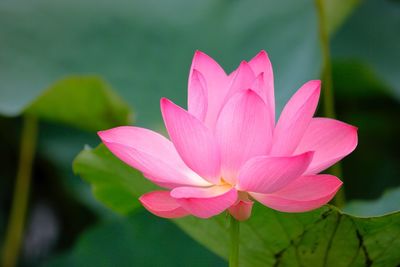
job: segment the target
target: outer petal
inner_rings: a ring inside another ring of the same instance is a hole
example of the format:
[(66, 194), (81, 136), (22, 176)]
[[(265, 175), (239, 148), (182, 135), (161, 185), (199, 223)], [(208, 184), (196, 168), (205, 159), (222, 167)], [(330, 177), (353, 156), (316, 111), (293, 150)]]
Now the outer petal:
[(313, 152), (307, 152), (298, 156), (284, 157), (279, 157), (261, 156), (253, 158), (246, 162), (244, 166), (240, 170), (238, 181), (237, 189), (241, 191), (247, 191), (267, 194), (272, 193), (281, 189), (297, 178), (302, 175), (309, 165), (313, 156)]
[(189, 167), (201, 176), (214, 183), (218, 183), (220, 179), (220, 156), (217, 143), (211, 131), (200, 121), (183, 109), (164, 98), (161, 101), (161, 108), (164, 121), (170, 137), (176, 149), (183, 160)]
[(250, 67), (252, 68), (256, 76), (259, 76), (262, 72), (265, 86), (263, 92), (264, 90), (264, 96), (262, 96), (266, 103), (268, 108), (269, 108), (272, 121), (275, 122), (275, 109), (274, 86), (274, 81), (272, 65), (270, 61), (267, 53), (262, 49), (249, 63)]
[(218, 119), (216, 127), (216, 136), (221, 152), (221, 167), (222, 177), (231, 184), (235, 184), (238, 172), (241, 166), (249, 159), (253, 157), (266, 154), (270, 148), (272, 132), (269, 114), (264, 102), (253, 90), (247, 90), (234, 95), (224, 107)]
[(281, 190), (272, 194), (266, 194), (250, 193), (251, 196), (263, 204), (273, 209), (285, 212), (303, 212), (312, 210), (320, 207), (330, 201), (339, 189), (342, 183), (339, 179), (334, 176), (322, 174), (324, 175), (318, 175), (302, 176)]
[(194, 69), (193, 70), (190, 79), (190, 85), (188, 89), (188, 111), (194, 116), (200, 120), (204, 122), (207, 110), (208, 101), (207, 98), (207, 92), (206, 83), (201, 73)]
[(352, 152), (357, 145), (358, 140), (357, 135), (357, 128), (353, 126), (333, 119), (323, 118), (313, 118), (297, 148), (295, 153), (301, 153), (310, 150), (315, 151), (314, 157), (306, 173), (317, 173), (331, 166), (338, 161)]
[[(196, 50), (193, 60), (189, 77), (191, 77), (194, 69), (198, 70), (203, 76), (205, 80), (206, 84), (207, 91), (208, 105), (207, 114), (205, 120), (206, 125), (212, 127), (214, 125), (229, 88), (228, 87), (228, 78), (225, 72), (216, 61), (204, 53)], [(192, 84), (191, 79), (189, 79), (188, 88), (191, 88)]]
[(236, 202), (238, 196), (236, 189), (229, 186), (214, 186), (206, 188), (194, 187), (180, 187), (176, 188), (171, 191), (171, 196), (177, 199), (178, 203), (186, 210), (193, 215), (202, 218), (208, 218), (219, 214), (231, 206)]
[(295, 150), (310, 122), (317, 106), (320, 93), (321, 82), (317, 80), (312, 80), (303, 85), (292, 97), (283, 109), (275, 129), (274, 134), (273, 144), (271, 152), (272, 155), (291, 155)]
[(176, 199), (172, 198), (169, 191), (152, 191), (154, 192), (147, 193), (141, 196), (139, 199), (143, 206), (150, 212), (157, 216), (165, 218), (177, 218), (189, 215), (189, 213), (179, 205)]
[(127, 126), (121, 126), (109, 130), (97, 132), (104, 143), (112, 153), (127, 164), (141, 171), (151, 180), (156, 183), (166, 187), (171, 188), (181, 185), (187, 185), (206, 186), (210, 184), (203, 179), (186, 166), (181, 159), (170, 141), (161, 135), (157, 133), (143, 128)]

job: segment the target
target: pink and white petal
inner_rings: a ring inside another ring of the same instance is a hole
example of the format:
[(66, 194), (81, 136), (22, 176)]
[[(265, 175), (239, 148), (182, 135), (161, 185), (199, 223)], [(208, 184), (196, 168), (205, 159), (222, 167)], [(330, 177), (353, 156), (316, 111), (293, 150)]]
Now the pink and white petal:
[(176, 188), (171, 191), (171, 196), (176, 199), (179, 204), (192, 215), (202, 218), (209, 218), (219, 214), (234, 204), (237, 200), (238, 195), (236, 189), (229, 186), (215, 186), (211, 187), (204, 188), (198, 187), (180, 187)]
[(231, 184), (235, 184), (239, 170), (246, 161), (255, 156), (266, 155), (269, 150), (271, 145), (272, 133), (270, 118), (268, 111), (264, 102), (253, 90), (246, 90), (235, 94), (226, 104), (221, 112), (216, 125), (216, 137), (220, 148), (221, 156), (221, 169), (222, 177)]
[(191, 80), (190, 85), (188, 89), (188, 110), (190, 114), (191, 114), (200, 120), (204, 122), (207, 111), (208, 102), (207, 97), (207, 92), (206, 83), (201, 73), (194, 69), (193, 70), (190, 78)]
[[(225, 72), (216, 61), (204, 53), (200, 51), (196, 51), (192, 62), (191, 69), (189, 76), (190, 78), (194, 69), (200, 72), (204, 78), (206, 84), (207, 92), (208, 105), (207, 110), (207, 114), (205, 120), (206, 125), (212, 128), (214, 126), (222, 104), (228, 91), (228, 78)], [(192, 88), (191, 79), (189, 80), (188, 88)]]
[(211, 131), (199, 120), (185, 110), (164, 98), (161, 101), (161, 108), (164, 121), (170, 137), (177, 151), (185, 164), (202, 177), (213, 183), (218, 183), (220, 179), (220, 155), (217, 142)]
[(318, 208), (327, 203), (332, 199), (343, 183), (336, 177), (331, 175), (321, 174), (323, 175), (315, 175), (303, 176), (297, 179), (286, 187), (272, 194), (266, 194), (250, 193), (251, 196), (258, 201), (266, 206), (279, 211), (288, 212), (306, 212)]
[(150, 212), (157, 216), (165, 218), (178, 218), (183, 217), (189, 215), (187, 211), (180, 206), (176, 199), (172, 198), (169, 191), (154, 191), (145, 194), (140, 197), (139, 200), (146, 209)]
[(317, 107), (320, 93), (321, 82), (317, 80), (313, 80), (306, 83), (293, 95), (284, 108), (279, 119), (274, 131), (273, 143), (271, 151), (271, 154), (276, 156), (285, 155), (292, 155), (304, 134), (312, 118)]
[(266, 194), (275, 192), (283, 188), (303, 174), (309, 165), (313, 157), (313, 152), (307, 152), (296, 156), (282, 157), (261, 156), (253, 158), (246, 162), (239, 172), (238, 183), (236, 188), (240, 191), (246, 191)]
[(168, 188), (184, 185), (203, 186), (211, 185), (186, 166), (179, 156), (172, 143), (163, 136), (150, 130), (138, 127), (126, 126), (122, 126), (103, 131), (99, 131), (98, 135), (109, 150), (122, 161), (134, 168), (148, 175), (147, 177), (154, 182), (161, 184)]
[(239, 92), (248, 89), (250, 89), (256, 77), (253, 71), (249, 65), (246, 61), (242, 61), (237, 70), (235, 71), (233, 77), (229, 76), (231, 79), (229, 86), (228, 94), (226, 95), (225, 100), (221, 106), (221, 110), (223, 106), (233, 95), (234, 95)]
[(353, 126), (334, 119), (324, 118), (313, 118), (310, 123), (306, 131), (295, 152), (296, 153), (300, 153), (311, 150), (315, 152), (313, 159), (306, 172), (309, 174), (318, 173), (328, 168), (352, 152), (356, 148), (358, 141), (357, 132), (357, 128)]
[(243, 221), (247, 220), (251, 215), (251, 213), (254, 202), (249, 200), (239, 200), (239, 201), (228, 209), (229, 212), (236, 220)]
[(250, 67), (252, 68), (256, 76), (259, 76), (262, 72), (265, 86), (264, 93), (265, 97), (265, 101), (272, 117), (272, 121), (275, 122), (275, 108), (274, 85), (274, 77), (273, 72), (272, 65), (269, 58), (267, 53), (263, 49), (252, 59), (249, 62)]

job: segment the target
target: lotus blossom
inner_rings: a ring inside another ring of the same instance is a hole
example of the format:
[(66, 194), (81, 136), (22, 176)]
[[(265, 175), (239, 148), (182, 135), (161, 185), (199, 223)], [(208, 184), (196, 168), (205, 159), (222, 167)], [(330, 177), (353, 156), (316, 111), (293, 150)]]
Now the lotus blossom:
[(161, 111), (170, 140), (162, 135), (144, 128), (127, 126), (118, 127), (98, 133), (103, 142), (113, 154), (127, 164), (142, 172), (145, 177), (165, 190), (149, 192), (140, 197), (140, 201), (147, 210), (158, 216), (166, 218), (174, 218), (192, 215), (202, 218), (208, 218), (221, 213), (226, 210), (238, 220), (246, 220), (250, 215), (254, 199), (270, 208), (285, 212), (303, 212), (318, 208), (331, 200), (343, 183), (337, 177), (326, 174), (317, 174), (334, 164), (353, 151), (357, 144), (357, 127), (329, 118), (313, 118), (320, 95), (321, 81), (312, 80), (302, 85), (286, 104), (276, 123), (275, 116), (274, 81), (272, 67), (266, 51), (262, 51), (248, 62), (243, 61), (235, 71), (228, 75), (212, 58), (197, 50), (194, 56), (189, 75), (188, 90), (188, 109), (181, 108), (166, 98), (161, 98)]

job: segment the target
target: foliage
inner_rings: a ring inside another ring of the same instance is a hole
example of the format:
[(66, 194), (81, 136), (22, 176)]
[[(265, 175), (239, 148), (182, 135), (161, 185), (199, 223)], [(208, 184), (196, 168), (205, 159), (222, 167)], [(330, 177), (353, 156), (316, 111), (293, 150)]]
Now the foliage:
[(393, 188), (386, 191), (379, 199), (373, 200), (354, 200), (350, 202), (345, 206), (344, 211), (347, 213), (357, 216), (363, 216), (367, 217), (372, 216), (378, 216), (390, 213), (397, 212), (400, 206), (400, 188)]
[(86, 76), (73, 76), (57, 82), (44, 92), (25, 109), (24, 113), (43, 119), (71, 125), (82, 129), (94, 131), (100, 129), (104, 129), (118, 125), (125, 125), (130, 123), (132, 114), (129, 108), (111, 89), (101, 78)]
[[(115, 158), (112, 154), (104, 145), (101, 145), (95, 149), (85, 148), (76, 158), (73, 165), (75, 173), (80, 174), (88, 182), (93, 184), (93, 192), (97, 199), (102, 200), (109, 207), (122, 214), (126, 214), (132, 211), (140, 205), (138, 199), (136, 198), (145, 192), (155, 188), (153, 184), (143, 178), (142, 174), (129, 166), (121, 163), (119, 159)], [(119, 179), (115, 179), (115, 172), (120, 173)]]
[[(157, 266), (174, 267), (180, 267), (191, 266), (195, 267), (208, 266), (222, 266), (224, 261), (215, 255), (206, 251), (204, 253), (202, 248), (171, 223), (165, 220), (141, 212), (138, 214), (131, 214), (125, 218), (120, 217), (96, 226), (84, 232), (74, 246), (72, 250), (49, 261), (42, 267), (86, 267), (90, 266), (103, 267), (115, 266), (122, 267), (130, 267), (134, 266), (149, 267)], [(109, 249), (111, 244), (114, 249)]]
[[(331, 206), (326, 206), (313, 212), (297, 214), (285, 214), (257, 205), (250, 220), (242, 223), (241, 240), (241, 266), (370, 266), (373, 262), (375, 266), (393, 266), (400, 261), (400, 257), (396, 252), (400, 249), (400, 245), (396, 238), (400, 233), (400, 212), (381, 217), (359, 218), (346, 214)], [(123, 211), (132, 210), (136, 207), (130, 204), (143, 193), (148, 191), (147, 185), (137, 172), (120, 161), (101, 146), (92, 150), (85, 149), (77, 158), (74, 164), (76, 172), (93, 184), (94, 188), (101, 187), (105, 181), (112, 190), (104, 194), (97, 194), (97, 198), (111, 207), (123, 207)], [(224, 214), (207, 220), (190, 217), (173, 220), (184, 230), (201, 243), (222, 257), (227, 258), (228, 245), (227, 221)], [(131, 194), (131, 198), (121, 200), (120, 195), (126, 194), (127, 190)]]
[(0, 52), (0, 114), (16, 115), (46, 88), (61, 78), (72, 73), (96, 73), (111, 83), (124, 100), (136, 108), (138, 123), (148, 126), (158, 126), (160, 115), (156, 112), (161, 97), (167, 96), (180, 104), (185, 103), (185, 88), (191, 58), (196, 49), (202, 50), (224, 64), (227, 71), (231, 72), (239, 60), (253, 56), (261, 49), (265, 49), (270, 54), (274, 67), (276, 79), (276, 93), (279, 108), (299, 86), (308, 80), (318, 78), (320, 65), (320, 56), (317, 32), (317, 23), (313, 0), (283, 1), (266, 0), (234, 1), (190, 1), (180, 0), (166, 1), (150, 0), (129, 1), (121, 0), (100, 2), (95, 0), (81, 1), (77, 0), (65, 1), (40, 0), (36, 1), (0, 1), (0, 24), (6, 26), (0, 28), (3, 49)]

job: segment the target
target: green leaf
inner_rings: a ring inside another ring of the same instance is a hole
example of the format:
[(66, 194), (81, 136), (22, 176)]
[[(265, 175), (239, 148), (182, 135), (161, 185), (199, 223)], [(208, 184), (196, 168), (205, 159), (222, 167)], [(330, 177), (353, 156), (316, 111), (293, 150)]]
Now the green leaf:
[(398, 211), (400, 208), (400, 188), (394, 188), (386, 191), (379, 199), (373, 200), (354, 200), (347, 204), (344, 209), (345, 212), (357, 216), (378, 216), (389, 213)]
[(93, 131), (110, 128), (119, 125), (125, 125), (131, 123), (131, 113), (129, 108), (112, 90), (108, 84), (104, 82), (101, 78), (88, 76), (73, 76), (64, 79), (57, 82), (44, 92), (24, 110), (24, 113), (36, 116), (41, 119), (62, 123), (79, 128)]
[(94, 149), (86, 148), (75, 158), (73, 165), (74, 172), (82, 177), (92, 185), (93, 193), (97, 199), (101, 201), (107, 206), (122, 214), (126, 214), (137, 208), (140, 204), (138, 200), (139, 196), (146, 192), (156, 189), (157, 187), (144, 178), (141, 173), (135, 170), (129, 166), (123, 163), (112, 154), (103, 144)]
[[(240, 254), (241, 266), (342, 266), (372, 266), (395, 266), (400, 263), (400, 256), (397, 252), (400, 248), (400, 243), (397, 238), (400, 233), (400, 212), (382, 217), (368, 218), (359, 218), (344, 214), (332, 206), (326, 206), (312, 212), (299, 214), (287, 214), (274, 211), (256, 204), (252, 217), (247, 221), (241, 224), (241, 241)], [(209, 220), (200, 220), (192, 217), (176, 220), (177, 224), (183, 228), (188, 234), (224, 258), (228, 257), (229, 242), (227, 228), (227, 221), (224, 214)]]
[(353, 98), (358, 98), (375, 97), (381, 95), (385, 95), (390, 96), (390, 87), (383, 82), (377, 75), (373, 68), (366, 63), (358, 60), (340, 59), (333, 62), (333, 77), (335, 85), (335, 91), (338, 96), (344, 99)]
[(394, 96), (399, 100), (400, 98), (400, 65), (397, 63), (400, 62), (400, 50), (398, 45), (400, 42), (400, 36), (399, 32), (400, 26), (400, 10), (398, 4), (394, 1), (365, 0), (344, 25), (334, 38), (332, 44), (332, 50), (334, 58), (341, 59), (356, 60), (367, 63), (370, 67), (377, 75), (379, 79), (384, 81), (385, 85), (389, 85), (389, 88)]
[(214, 57), (230, 72), (244, 59), (249, 59), (262, 49), (268, 51), (274, 66), (277, 103), (278, 109), (305, 82), (319, 77), (320, 57), (314, 0), (281, 0), (217, 1), (213, 0), (199, 1), (176, 0), (170, 1), (147, 0), (129, 1), (121, 0), (109, 1), (85, 0), (56, 1), (50, 0), (18, 1), (0, 1), (0, 33), (1, 38), (0, 61), (0, 114), (17, 114), (44, 89), (62, 77), (74, 73), (94, 73), (102, 76), (116, 88), (124, 100), (141, 113), (136, 114), (139, 124), (156, 127), (162, 119), (159, 110), (159, 99), (165, 95), (181, 105), (185, 104), (188, 71), (194, 51), (200, 49)]
[[(332, 206), (325, 206), (312, 212), (296, 214), (281, 213), (256, 204), (252, 216), (248, 221), (241, 223), (241, 243), (240, 254), (241, 266), (336, 266), (372, 266), (394, 266), (400, 263), (400, 256), (397, 252), (400, 248), (400, 242), (396, 238), (400, 233), (400, 212), (395, 213), (381, 217), (359, 218), (343, 213)], [(150, 189), (143, 187), (143, 183), (148, 186), (147, 182), (134, 171), (110, 154), (102, 145), (94, 150), (85, 150), (77, 158), (74, 165), (77, 173), (81, 175), (95, 187), (104, 183), (104, 187), (111, 183), (114, 192), (96, 196), (102, 201), (109, 206), (118, 193), (117, 188), (120, 192), (129, 191), (134, 198)], [(189, 217), (173, 220), (184, 230), (195, 239), (222, 257), (227, 258), (229, 245), (226, 213), (207, 220)], [(113, 208), (117, 210), (119, 205), (124, 208), (124, 203), (114, 204)]]
[[(117, 126), (130, 124), (132, 119), (132, 114), (131, 110), (128, 106), (112, 89), (103, 79), (96, 76), (81, 76), (77, 75), (67, 77), (57, 82), (51, 86), (21, 111), (24, 114), (28, 114), (36, 117), (44, 121), (55, 122), (59, 124), (41, 124), (39, 139), (41, 154), (47, 156), (58, 169), (58, 173), (63, 176), (66, 188), (74, 193), (77, 198), (96, 210), (99, 205), (94, 205), (91, 203), (96, 203), (91, 196), (87, 188), (79, 178), (73, 176), (71, 169), (71, 163), (76, 155), (82, 148), (82, 144), (87, 143), (98, 143), (97, 136), (79, 130), (84, 130), (95, 131), (109, 128)], [(129, 197), (121, 194), (120, 199)], [(113, 190), (109, 187), (106, 187), (108, 191)], [(102, 194), (105, 192), (101, 191), (97, 194)], [(6, 114), (9, 115), (22, 115), (18, 114)], [(138, 204), (134, 201), (132, 205)], [(75, 129), (66, 126), (73, 126)]]
[(59, 256), (54, 257), (41, 267), (111, 267), (109, 266), (128, 267), (136, 266), (145, 267), (161, 266), (170, 267), (180, 267), (191, 266), (195, 267), (212, 266), (224, 266), (224, 261), (220, 258), (201, 247), (179, 230), (175, 225), (170, 222), (142, 212), (141, 213), (129, 216), (125, 218), (117, 218), (105, 223), (97, 225), (84, 232), (71, 250)]
[(324, 0), (327, 19), (327, 26), (328, 34), (332, 36), (342, 25), (345, 21), (360, 4), (361, 0)]

